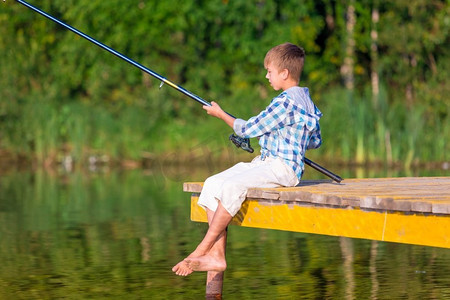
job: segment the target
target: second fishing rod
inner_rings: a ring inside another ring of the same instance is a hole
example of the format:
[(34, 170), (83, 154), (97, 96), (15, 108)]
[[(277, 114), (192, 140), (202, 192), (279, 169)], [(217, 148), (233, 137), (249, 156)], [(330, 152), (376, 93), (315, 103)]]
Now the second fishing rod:
[[(164, 83), (203, 105), (211, 106), (211, 103), (193, 93), (174, 83), (157, 73), (131, 59), (117, 51), (111, 48), (73, 27), (61, 21), (38, 8), (22, 0), (17, 0), (15, 1), (34, 11), (80, 36), (84, 38), (103, 49), (115, 55), (125, 61), (138, 68), (144, 72), (156, 78), (161, 81), (160, 88)], [(342, 178), (321, 166), (304, 157), (304, 163), (332, 179), (338, 183), (342, 181)], [(247, 138), (243, 138), (232, 133), (229, 138), (236, 146), (253, 154), (253, 149), (250, 144), (250, 140)], [(227, 113), (234, 118), (231, 114)]]

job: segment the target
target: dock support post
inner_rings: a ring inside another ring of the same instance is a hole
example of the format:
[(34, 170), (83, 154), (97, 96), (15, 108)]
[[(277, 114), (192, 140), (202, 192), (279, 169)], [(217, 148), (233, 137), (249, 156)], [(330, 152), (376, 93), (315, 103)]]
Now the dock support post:
[[(222, 299), (223, 280), (224, 276), (224, 271), (220, 272), (210, 271), (207, 272), (206, 289), (206, 299)], [(225, 231), (223, 238), (223, 246), (224, 256), (226, 253), (226, 249), (228, 233), (228, 226), (227, 228), (226, 226)]]
[(222, 292), (223, 284), (224, 272), (217, 272), (209, 271), (208, 273), (207, 271), (206, 292), (206, 299), (222, 299)]

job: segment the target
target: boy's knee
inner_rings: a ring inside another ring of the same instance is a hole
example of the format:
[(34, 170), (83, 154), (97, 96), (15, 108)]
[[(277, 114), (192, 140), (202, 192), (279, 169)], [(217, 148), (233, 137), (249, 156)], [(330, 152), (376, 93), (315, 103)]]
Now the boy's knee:
[(223, 181), (224, 180), (216, 177), (210, 177), (205, 180), (204, 183), (202, 190), (203, 191), (214, 194), (222, 188)]
[(220, 185), (222, 181), (222, 180), (218, 179), (220, 178), (214, 177), (208, 177), (204, 182), (204, 187), (216, 187)]

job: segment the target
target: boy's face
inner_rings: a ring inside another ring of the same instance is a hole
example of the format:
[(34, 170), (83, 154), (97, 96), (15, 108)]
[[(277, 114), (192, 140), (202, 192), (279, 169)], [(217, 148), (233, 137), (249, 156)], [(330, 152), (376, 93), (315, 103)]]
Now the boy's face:
[(283, 89), (286, 78), (287, 78), (288, 72), (286, 69), (280, 71), (277, 67), (276, 68), (272, 62), (266, 66), (267, 71), (266, 78), (268, 79), (270, 84), (276, 92), (277, 90)]

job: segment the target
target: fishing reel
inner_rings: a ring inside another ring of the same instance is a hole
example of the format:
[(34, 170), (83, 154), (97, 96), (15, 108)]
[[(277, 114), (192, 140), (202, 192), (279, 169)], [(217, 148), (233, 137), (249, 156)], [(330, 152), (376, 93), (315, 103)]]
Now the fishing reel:
[(239, 136), (235, 134), (231, 134), (229, 137), (230, 140), (234, 143), (237, 148), (241, 148), (246, 151), (250, 153), (253, 153), (254, 151), (255, 150), (251, 147), (249, 138), (244, 138)]

